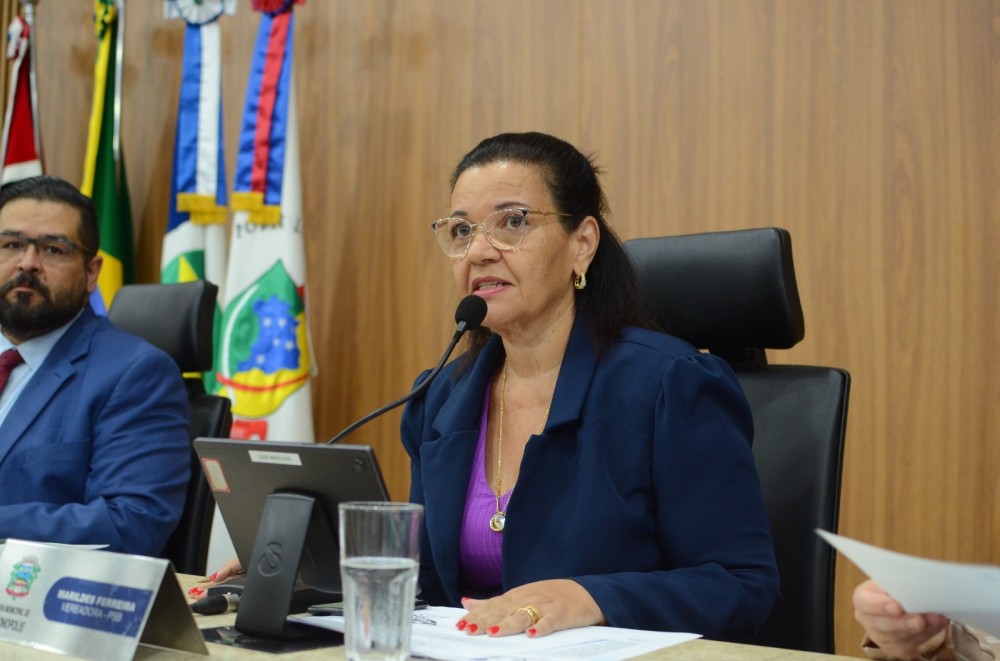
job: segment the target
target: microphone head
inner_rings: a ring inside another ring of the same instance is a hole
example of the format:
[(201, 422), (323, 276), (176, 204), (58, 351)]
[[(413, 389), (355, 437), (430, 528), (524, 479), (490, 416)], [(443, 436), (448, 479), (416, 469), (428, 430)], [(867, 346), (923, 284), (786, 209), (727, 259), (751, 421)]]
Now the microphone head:
[(482, 323), (487, 313), (487, 304), (484, 299), (475, 295), (468, 295), (461, 300), (456, 309), (455, 318), (457, 324), (464, 330), (473, 330), (479, 327)]

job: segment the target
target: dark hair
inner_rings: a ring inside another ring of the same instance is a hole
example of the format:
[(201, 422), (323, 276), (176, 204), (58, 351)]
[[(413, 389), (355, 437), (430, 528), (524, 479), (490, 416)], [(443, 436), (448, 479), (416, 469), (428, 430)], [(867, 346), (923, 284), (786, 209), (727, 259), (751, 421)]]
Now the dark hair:
[[(567, 233), (573, 232), (588, 215), (596, 219), (600, 234), (598, 247), (587, 272), (587, 287), (575, 291), (577, 313), (584, 317), (599, 356), (609, 351), (626, 325), (650, 326), (640, 306), (640, 293), (637, 277), (620, 241), (607, 222), (608, 206), (598, 178), (601, 172), (591, 159), (567, 142), (544, 133), (530, 132), (500, 134), (484, 140), (463, 157), (453, 172), (450, 183), (452, 191), (462, 173), (469, 169), (503, 161), (536, 167), (540, 170), (558, 211), (569, 215), (560, 221)], [(474, 360), (491, 334), (488, 330), (481, 328), (469, 334), (469, 361)]]
[(76, 209), (80, 216), (80, 237), (83, 251), (92, 256), (97, 254), (100, 245), (98, 220), (95, 206), (92, 200), (67, 181), (56, 176), (42, 175), (29, 178), (4, 186), (0, 194), (0, 209), (16, 199), (29, 199), (37, 201), (63, 203)]

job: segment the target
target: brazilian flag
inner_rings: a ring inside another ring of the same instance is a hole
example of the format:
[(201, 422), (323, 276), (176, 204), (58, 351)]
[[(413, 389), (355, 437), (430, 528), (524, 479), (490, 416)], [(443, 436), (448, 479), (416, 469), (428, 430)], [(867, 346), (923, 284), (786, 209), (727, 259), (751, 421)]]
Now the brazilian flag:
[(115, 0), (94, 0), (95, 12), (95, 31), (99, 44), (95, 73), (94, 93), (81, 191), (93, 199), (97, 210), (101, 235), (100, 252), (104, 260), (98, 283), (98, 289), (91, 298), (92, 305), (97, 313), (104, 314), (121, 285), (134, 282), (134, 252), (132, 216), (123, 157), (119, 153), (119, 119), (116, 100), (120, 98), (121, 17)]

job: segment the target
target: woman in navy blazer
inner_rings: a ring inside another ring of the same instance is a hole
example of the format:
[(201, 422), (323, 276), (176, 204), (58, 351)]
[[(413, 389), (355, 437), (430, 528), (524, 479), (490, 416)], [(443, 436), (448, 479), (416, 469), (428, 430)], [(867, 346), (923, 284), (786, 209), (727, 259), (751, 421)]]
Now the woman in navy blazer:
[(489, 303), (483, 327), (471, 335), (469, 350), (445, 369), (423, 397), (408, 404), (402, 423), (402, 440), (411, 458), (411, 500), (425, 505), (420, 581), (423, 597), (438, 605), (462, 605), (469, 611), (458, 625), (468, 633), (499, 636), (527, 631), (529, 637), (591, 624), (691, 632), (722, 639), (755, 633), (778, 598), (778, 580), (767, 518), (751, 452), (752, 419), (745, 397), (727, 364), (671, 336), (642, 328), (637, 282), (621, 245), (605, 220), (606, 205), (593, 162), (568, 143), (543, 133), (502, 134), (484, 141), (463, 158), (452, 176), (452, 211), (433, 225), (439, 245), (451, 260), (459, 295), (477, 294)]

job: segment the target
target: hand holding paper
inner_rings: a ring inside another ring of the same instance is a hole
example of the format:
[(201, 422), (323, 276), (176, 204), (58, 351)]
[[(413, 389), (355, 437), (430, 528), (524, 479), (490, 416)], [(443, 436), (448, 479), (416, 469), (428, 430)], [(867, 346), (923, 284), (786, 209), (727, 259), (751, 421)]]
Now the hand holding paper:
[(973, 626), (995, 635), (1000, 634), (1000, 567), (938, 561), (915, 557), (887, 550), (818, 529), (821, 536), (875, 581), (909, 613), (940, 613), (950, 618)]
[(871, 641), (891, 657), (905, 659), (921, 657), (930, 657), (946, 643), (949, 619), (938, 613), (927, 614), (907, 613), (902, 606), (873, 580), (867, 580), (854, 590), (853, 601), (855, 618), (861, 623)]

